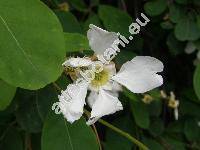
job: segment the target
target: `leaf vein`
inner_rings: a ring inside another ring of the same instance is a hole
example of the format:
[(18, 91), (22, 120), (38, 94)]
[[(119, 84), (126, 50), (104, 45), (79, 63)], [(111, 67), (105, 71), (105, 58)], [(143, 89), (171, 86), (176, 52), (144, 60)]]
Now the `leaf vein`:
[(6, 28), (7, 30), (10, 34), (14, 40), (16, 44), (19, 48), (28, 62), (30, 63), (34, 70), (38, 71), (38, 70), (34, 64), (32, 62), (25, 51), (22, 47), (18, 40), (17, 39), (12, 31), (9, 27), (4, 18), (0, 15), (0, 19), (1, 19), (3, 24)]
[(67, 125), (65, 120), (64, 119), (66, 130), (67, 130), (67, 134), (69, 138), (70, 145), (72, 150), (74, 150), (74, 149), (71, 138), (69, 134), (68, 126)]

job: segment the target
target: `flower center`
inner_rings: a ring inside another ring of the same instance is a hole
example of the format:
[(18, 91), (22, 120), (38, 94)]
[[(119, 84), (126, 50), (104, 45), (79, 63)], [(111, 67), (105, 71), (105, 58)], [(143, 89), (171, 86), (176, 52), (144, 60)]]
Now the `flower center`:
[(92, 87), (97, 88), (98, 88), (106, 84), (109, 80), (109, 71), (105, 69), (100, 72), (98, 73), (95, 73), (95, 77), (91, 82)]

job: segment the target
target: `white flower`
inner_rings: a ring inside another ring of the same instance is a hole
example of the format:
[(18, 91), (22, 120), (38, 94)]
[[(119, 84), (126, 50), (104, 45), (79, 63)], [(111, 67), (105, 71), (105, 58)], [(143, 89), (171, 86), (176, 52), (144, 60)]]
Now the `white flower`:
[[(127, 88), (131, 91), (135, 93), (143, 93), (162, 85), (163, 81), (162, 76), (158, 75), (157, 72), (162, 72), (163, 68), (162, 62), (155, 58), (147, 56), (138, 56), (127, 62), (121, 67), (120, 72), (116, 73), (115, 63), (111, 62), (108, 64), (104, 64), (101, 72), (94, 72), (94, 77), (91, 81), (87, 82), (79, 76), (78, 79), (83, 82), (74, 83), (69, 85), (66, 91), (62, 92), (62, 93), (59, 97), (61, 104), (61, 110), (65, 117), (69, 122), (73, 122), (81, 117), (83, 109), (85, 102), (87, 88), (91, 91), (88, 97), (87, 102), (92, 109), (91, 116), (86, 124), (90, 125), (94, 123), (103, 116), (115, 113), (115, 112), (123, 109), (122, 105), (118, 98), (118, 92), (122, 90), (121, 84)], [(88, 37), (91, 48), (94, 50), (95, 54), (101, 54), (108, 48), (118, 39), (116, 33), (109, 32), (101, 29), (91, 24), (88, 33)], [(89, 69), (91, 69), (91, 65), (95, 64), (96, 61), (87, 61), (87, 64), (84, 59), (79, 58), (78, 63), (74, 63), (74, 61), (77, 62), (77, 60), (73, 59), (67, 61), (63, 64), (71, 65), (71, 67), (85, 66)], [(71, 87), (75, 87), (71, 94), (67, 95), (68, 92)], [(71, 99), (70, 100), (66, 100), (70, 95)]]

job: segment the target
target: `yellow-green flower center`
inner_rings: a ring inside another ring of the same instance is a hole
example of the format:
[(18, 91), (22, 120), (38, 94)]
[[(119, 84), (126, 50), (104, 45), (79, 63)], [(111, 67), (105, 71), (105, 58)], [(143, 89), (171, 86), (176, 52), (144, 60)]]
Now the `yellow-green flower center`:
[(109, 74), (108, 70), (105, 70), (104, 68), (104, 70), (98, 73), (95, 73), (95, 78), (91, 81), (91, 85), (95, 88), (98, 88), (104, 85), (108, 82), (109, 78)]

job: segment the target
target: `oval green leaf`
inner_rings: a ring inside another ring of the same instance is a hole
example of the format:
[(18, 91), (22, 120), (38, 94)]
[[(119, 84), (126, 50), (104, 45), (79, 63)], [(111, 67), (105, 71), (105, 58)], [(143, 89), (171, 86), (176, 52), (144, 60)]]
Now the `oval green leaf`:
[(159, 15), (164, 12), (167, 7), (167, 1), (165, 0), (155, 0), (148, 2), (144, 5), (144, 9), (147, 14), (151, 16), (155, 16)]
[(100, 5), (98, 12), (100, 19), (102, 20), (104, 25), (109, 31), (118, 32), (123, 35), (127, 37), (130, 35), (129, 31), (129, 27), (132, 22), (132, 18), (125, 12), (124, 12), (121, 10), (111, 6), (104, 5)]
[(188, 41), (193, 41), (197, 40), (200, 36), (200, 29), (198, 29), (197, 23), (192, 19), (188, 17), (183, 17), (178, 23), (175, 28), (175, 35), (178, 40), (183, 41), (190, 40)]
[(70, 12), (59, 11), (55, 11), (55, 13), (59, 19), (62, 25), (64, 32), (77, 33), (77, 32), (79, 33), (83, 32), (82, 31), (81, 27), (78, 21), (74, 15)]
[(43, 130), (42, 135), (42, 150), (99, 150), (98, 145), (94, 134), (92, 130), (89, 126), (87, 126), (84, 119), (83, 118), (79, 120), (72, 124), (68, 123), (63, 117), (62, 115), (57, 115), (52, 111), (51, 111), (46, 119)]
[(66, 33), (64, 34), (66, 46), (67, 52), (75, 52), (83, 50), (88, 50), (90, 49), (89, 44), (89, 42), (86, 36), (83, 35), (78, 33)]
[(57, 79), (60, 75), (62, 71), (62, 67), (61, 65), (65, 55), (65, 46), (64, 39), (61, 26), (57, 18), (50, 9), (41, 2), (37, 0), (16, 0), (12, 1), (2, 0), (0, 2), (0, 42), (1, 40), (0, 49), (0, 77), (5, 81), (10, 84), (14, 86), (23, 88), (28, 89), (37, 89), (43, 87), (48, 84)]

